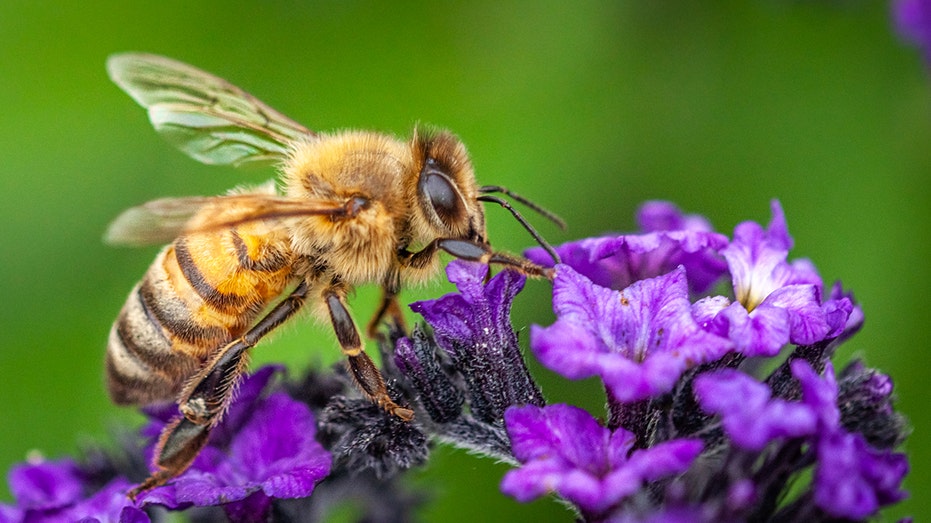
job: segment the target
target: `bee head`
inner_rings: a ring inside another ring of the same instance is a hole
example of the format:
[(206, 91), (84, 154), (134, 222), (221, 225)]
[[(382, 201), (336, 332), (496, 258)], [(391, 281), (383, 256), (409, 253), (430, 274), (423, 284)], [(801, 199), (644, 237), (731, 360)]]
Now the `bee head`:
[(414, 133), (414, 163), (420, 167), (416, 188), (419, 207), (434, 237), (461, 238), (486, 243), (484, 210), (478, 201), (479, 194), (472, 166), (465, 148), (459, 139), (450, 133), (445, 131), (437, 133)]
[(470, 160), (464, 146), (458, 138), (446, 131), (432, 134), (414, 132), (413, 147), (415, 165), (421, 166), (417, 182), (417, 200), (433, 237), (464, 239), (488, 245), (484, 211), (480, 202), (489, 202), (501, 206), (510, 212), (515, 218), (551, 256), (559, 264), (559, 258), (555, 251), (523, 216), (508, 201), (489, 193), (497, 193), (511, 197), (564, 229), (565, 224), (558, 216), (508, 189), (498, 186), (478, 186)]

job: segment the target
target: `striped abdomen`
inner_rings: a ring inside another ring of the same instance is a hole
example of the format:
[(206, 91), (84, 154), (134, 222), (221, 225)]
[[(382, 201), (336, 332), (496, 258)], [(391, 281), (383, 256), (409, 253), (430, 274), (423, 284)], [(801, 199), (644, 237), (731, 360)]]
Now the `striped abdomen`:
[(141, 282), (133, 289), (110, 332), (106, 360), (109, 393), (114, 402), (121, 404), (146, 404), (159, 401), (176, 400), (186, 380), (198, 370), (215, 351), (245, 333), (265, 308), (283, 293), (290, 282), (290, 244), (285, 232), (272, 230), (260, 224), (248, 224), (216, 233), (183, 236), (161, 251)]

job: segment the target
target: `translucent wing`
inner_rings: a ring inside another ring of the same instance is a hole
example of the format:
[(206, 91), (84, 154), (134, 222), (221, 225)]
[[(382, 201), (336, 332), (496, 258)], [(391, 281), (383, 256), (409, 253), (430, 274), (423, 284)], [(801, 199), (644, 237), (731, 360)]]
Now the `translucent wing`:
[(181, 235), (222, 230), (250, 222), (316, 215), (345, 216), (350, 213), (346, 204), (332, 201), (301, 199), (261, 194), (236, 194), (227, 196), (167, 198), (154, 200), (126, 210), (111, 223), (104, 237), (105, 242), (112, 244), (137, 246), (169, 243)]
[(107, 62), (108, 73), (113, 81), (148, 111), (150, 120), (157, 131), (190, 156), (204, 163), (238, 165), (256, 162), (272, 162), (280, 160), (286, 155), (290, 144), (313, 136), (313, 132), (276, 111), (248, 93), (224, 80), (194, 67), (162, 56), (137, 53), (111, 55)]

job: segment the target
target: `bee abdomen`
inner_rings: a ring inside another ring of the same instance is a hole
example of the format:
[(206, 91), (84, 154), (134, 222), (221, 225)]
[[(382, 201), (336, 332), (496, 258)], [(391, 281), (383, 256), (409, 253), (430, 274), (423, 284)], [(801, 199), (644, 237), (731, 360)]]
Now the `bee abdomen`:
[(143, 290), (144, 284), (140, 284), (133, 290), (111, 330), (108, 343), (106, 362), (109, 393), (114, 402), (120, 404), (146, 404), (158, 401), (175, 400), (187, 378), (197, 369), (199, 362), (196, 358), (172, 350), (172, 344), (162, 326), (146, 302), (146, 294)]
[(283, 292), (290, 280), (289, 258), (286, 250), (252, 235), (242, 236), (235, 228), (221, 234), (181, 237), (161, 252), (140, 283), (134, 288), (111, 330), (106, 359), (109, 391), (114, 402), (121, 404), (143, 404), (176, 399), (187, 380), (220, 348), (243, 333), (255, 320), (258, 314)]

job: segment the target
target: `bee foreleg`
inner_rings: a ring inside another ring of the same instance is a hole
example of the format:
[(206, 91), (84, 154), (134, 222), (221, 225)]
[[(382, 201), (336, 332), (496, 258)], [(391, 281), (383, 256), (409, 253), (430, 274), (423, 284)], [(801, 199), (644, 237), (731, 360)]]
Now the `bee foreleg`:
[(220, 420), (231, 402), (235, 388), (248, 363), (248, 350), (262, 338), (300, 309), (304, 302), (307, 291), (307, 282), (302, 282), (290, 295), (279, 303), (241, 337), (223, 347), (189, 382), (182, 393), (178, 408), (182, 415), (175, 418), (163, 429), (156, 447), (153, 463), (157, 470), (141, 484), (128, 493), (133, 500), (140, 492), (162, 485), (187, 469), (207, 442), (211, 430)]
[(345, 305), (345, 288), (334, 281), (323, 293), (335, 332), (342, 351), (347, 357), (351, 374), (361, 390), (377, 404), (391, 414), (409, 422), (413, 417), (413, 411), (398, 405), (390, 398), (380, 371), (365, 352), (356, 326)]
[(420, 251), (413, 253), (408, 253), (407, 259), (402, 259), (402, 263), (414, 268), (421, 268), (427, 266), (437, 254), (438, 250), (442, 250), (460, 259), (488, 264), (497, 264), (509, 267), (529, 276), (542, 277), (553, 280), (554, 274), (553, 269), (540, 266), (526, 259), (493, 251), (489, 244), (468, 240), (452, 238), (437, 238)]

